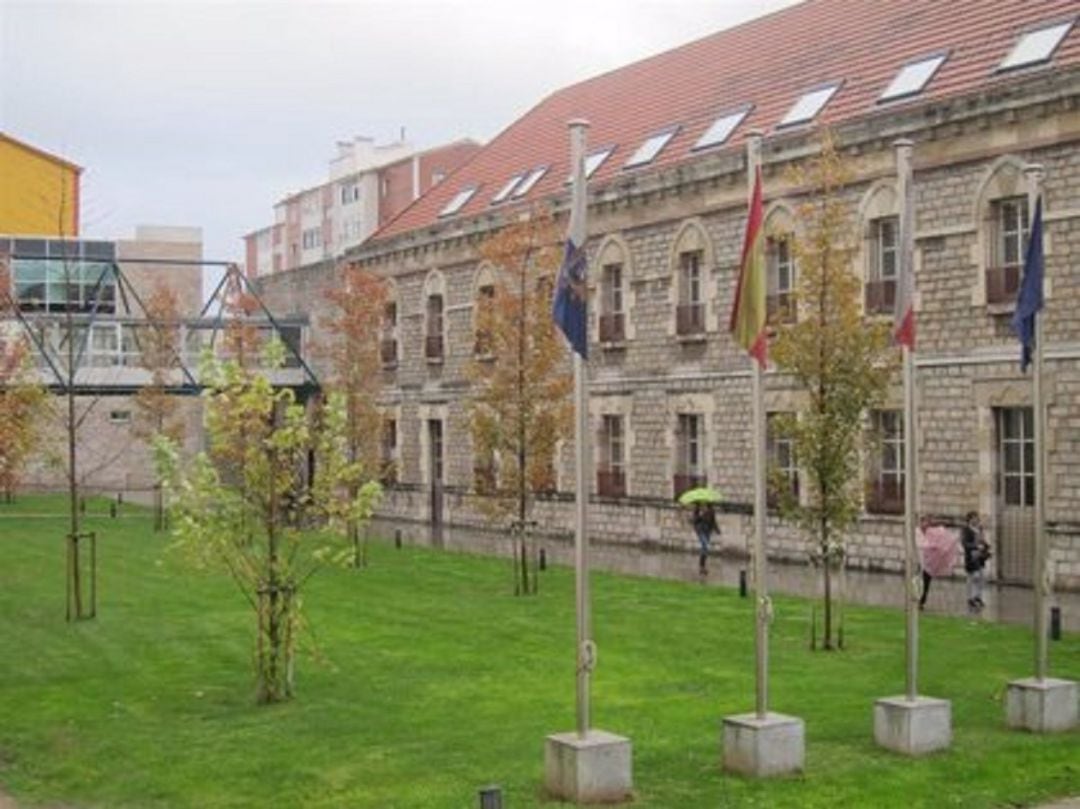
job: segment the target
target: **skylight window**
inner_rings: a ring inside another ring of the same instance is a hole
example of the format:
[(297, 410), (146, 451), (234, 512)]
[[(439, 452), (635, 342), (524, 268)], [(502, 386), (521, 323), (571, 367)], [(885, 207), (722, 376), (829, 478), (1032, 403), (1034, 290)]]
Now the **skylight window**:
[(549, 167), (545, 166), (541, 166), (533, 169), (515, 189), (512, 193), (512, 199), (518, 199), (526, 195), (546, 173)]
[(497, 204), (506, 200), (518, 185), (525, 178), (525, 173), (523, 172), (512, 177), (499, 191), (491, 200), (492, 204)]
[(1070, 20), (1025, 33), (1020, 38), (1013, 49), (999, 65), (999, 70), (1007, 70), (1048, 61), (1073, 25), (1074, 21)]
[(440, 212), (439, 215), (441, 217), (453, 215), (463, 208), (477, 191), (477, 187), (474, 186), (461, 189)]
[(948, 54), (942, 53), (911, 62), (903, 66), (880, 97), (878, 101), (887, 101), (920, 93), (926, 86), (946, 59)]
[(720, 145), (726, 142), (733, 132), (742, 123), (752, 107), (747, 106), (737, 111), (729, 113), (717, 119), (692, 147), (693, 151)]
[[(615, 147), (607, 147), (591, 153), (585, 159), (584, 172), (586, 180), (599, 168), (612, 153)], [(573, 173), (566, 179), (568, 184), (573, 182)]]
[(631, 168), (646, 165), (654, 160), (660, 152), (670, 141), (678, 131), (678, 127), (673, 127), (665, 131), (654, 135), (645, 140), (642, 144), (626, 162), (623, 168)]
[(840, 87), (840, 83), (833, 83), (809, 91), (800, 97), (780, 122), (779, 127), (791, 126), (808, 122), (814, 119)]

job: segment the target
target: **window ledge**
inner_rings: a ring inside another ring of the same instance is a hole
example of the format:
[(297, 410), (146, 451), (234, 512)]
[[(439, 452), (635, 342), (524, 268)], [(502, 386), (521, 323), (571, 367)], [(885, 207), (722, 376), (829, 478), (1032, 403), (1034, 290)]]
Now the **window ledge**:
[(599, 342), (600, 350), (609, 351), (621, 351), (626, 349), (627, 346), (626, 339), (617, 340), (603, 341)]
[(992, 316), (998, 316), (1011, 315), (1015, 310), (1015, 302), (998, 303), (987, 303), (986, 307), (987, 313)]
[(474, 353), (474, 359), (479, 362), (488, 363), (494, 363), (496, 358), (493, 353)]
[(444, 357), (426, 357), (426, 363), (430, 366), (442, 366), (444, 363)]
[(707, 341), (708, 335), (706, 331), (684, 334), (678, 334), (677, 339), (680, 344), (693, 344)]

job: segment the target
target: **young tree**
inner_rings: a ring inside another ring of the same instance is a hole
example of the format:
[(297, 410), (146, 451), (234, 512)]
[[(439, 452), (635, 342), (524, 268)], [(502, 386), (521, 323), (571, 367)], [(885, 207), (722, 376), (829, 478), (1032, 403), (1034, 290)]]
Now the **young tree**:
[(43, 409), (47, 397), (45, 389), (36, 381), (29, 341), (14, 318), (10, 276), (6, 263), (0, 261), (0, 487), (8, 504), (12, 501), (27, 460), (38, 442)]
[(470, 368), (472, 387), (470, 415), (478, 487), (485, 496), (480, 502), (493, 522), (512, 521), (516, 595), (537, 592), (536, 572), (530, 577), (530, 554), (526, 540), (531, 502), (537, 493), (555, 489), (555, 453), (557, 442), (569, 434), (572, 418), (572, 376), (566, 366), (564, 349), (551, 318), (551, 297), (559, 262), (558, 237), (552, 217), (545, 212), (505, 226), (480, 248), (481, 258), (497, 268), (493, 291), (477, 302), (476, 325), (479, 351)]
[[(351, 555), (311, 528), (334, 531), (368, 520), (382, 489), (374, 481), (355, 486), (365, 475), (361, 464), (348, 461), (344, 401), (333, 393), (313, 417), (288, 388), (274, 389), (265, 375), (245, 367), (236, 359), (219, 360), (207, 355), (202, 368), (208, 451), (200, 454), (185, 468), (181, 467), (177, 445), (163, 436), (156, 440), (158, 463), (173, 492), (176, 543), (199, 565), (223, 565), (257, 615), (255, 663), (258, 702), (278, 702), (292, 697), (295, 647), (300, 625), (301, 590), (310, 577), (325, 564), (342, 563)], [(268, 367), (279, 365), (283, 355), (280, 343), (270, 342), (267, 349)], [(315, 480), (307, 480), (305, 473), (312, 452), (317, 459)]]
[[(146, 300), (144, 313), (149, 323), (138, 328), (141, 365), (151, 374), (150, 382), (139, 389), (135, 396), (135, 403), (139, 416), (135, 425), (135, 436), (151, 445), (155, 436), (161, 435), (178, 444), (182, 439), (184, 425), (178, 416), (179, 402), (168, 391), (170, 375), (178, 366), (180, 331), (180, 320), (176, 293), (168, 286), (159, 282)], [(163, 530), (165, 519), (163, 484), (159, 476), (154, 485), (154, 530)]]
[(795, 183), (810, 190), (811, 198), (798, 210), (802, 230), (793, 248), (799, 273), (797, 292), (798, 321), (781, 327), (771, 350), (778, 369), (791, 374), (807, 392), (808, 405), (797, 417), (781, 419), (777, 429), (791, 438), (798, 465), (809, 480), (809, 497), (801, 504), (788, 487), (777, 486), (782, 512), (811, 536), (813, 561), (822, 565), (824, 581), (824, 649), (833, 649), (832, 570), (844, 564), (844, 535), (858, 518), (862, 494), (861, 453), (865, 412), (882, 402), (897, 362), (887, 324), (866, 322), (860, 307), (861, 281), (853, 266), (854, 249), (850, 219), (842, 193), (851, 175), (829, 136), (824, 138), (821, 154), (794, 176)]
[[(385, 281), (372, 273), (351, 264), (340, 267), (340, 283), (325, 295), (334, 308), (332, 315), (322, 322), (332, 340), (319, 348), (330, 368), (329, 389), (342, 397), (346, 414), (345, 430), (348, 461), (358, 463), (375, 476), (380, 473), (381, 413), (376, 404), (381, 387), (379, 340), (381, 326), (388, 295)], [(366, 563), (366, 554), (361, 549), (359, 525), (351, 522), (347, 527), (347, 534), (354, 551), (354, 567)], [(355, 480), (349, 498), (356, 498), (361, 481)]]

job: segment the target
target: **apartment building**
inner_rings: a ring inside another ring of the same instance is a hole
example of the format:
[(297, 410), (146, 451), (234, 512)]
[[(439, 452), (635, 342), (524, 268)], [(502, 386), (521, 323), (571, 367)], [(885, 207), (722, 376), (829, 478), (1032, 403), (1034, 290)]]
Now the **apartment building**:
[(358, 137), (337, 143), (337, 154), (330, 160), (327, 182), (287, 196), (274, 206), (274, 224), (245, 235), (245, 265), (248, 276), (253, 278), (337, 258), (366, 239), (371, 233), (453, 172), (479, 149), (479, 144), (467, 139), (425, 151), (418, 151), (404, 140), (378, 146), (372, 138)]

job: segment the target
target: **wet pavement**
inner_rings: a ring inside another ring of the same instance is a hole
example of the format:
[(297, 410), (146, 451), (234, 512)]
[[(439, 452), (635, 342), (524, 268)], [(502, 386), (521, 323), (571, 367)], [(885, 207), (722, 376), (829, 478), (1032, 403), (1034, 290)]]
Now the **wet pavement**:
[[(702, 582), (710, 586), (739, 587), (740, 571), (748, 570), (747, 559), (714, 556), (710, 559), (708, 576), (703, 579), (698, 574), (696, 548), (675, 549), (666, 547), (643, 548), (604, 544), (592, 546), (589, 561), (593, 569), (674, 580)], [(843, 596), (848, 603), (902, 608), (904, 603), (903, 577), (895, 573), (849, 570), (844, 573)], [(983, 620), (1030, 625), (1033, 621), (1033, 593), (1030, 587), (988, 583), (984, 592), (985, 607), (978, 615)], [(804, 597), (818, 597), (821, 590), (821, 573), (807, 564), (769, 563), (768, 585), (771, 592)], [(963, 577), (932, 580), (926, 613), (968, 616), (966, 582)], [(511, 552), (507, 536), (490, 533), (447, 531), (440, 545), (447, 550), (505, 556)], [(1080, 633), (1080, 592), (1053, 593), (1047, 600), (1048, 608), (1055, 607), (1059, 610), (1062, 632)], [(573, 548), (570, 542), (545, 538), (538, 542), (550, 563), (573, 565)], [(425, 525), (402, 526), (407, 541), (431, 545)], [(393, 536), (393, 523), (380, 525), (387, 536)]]

